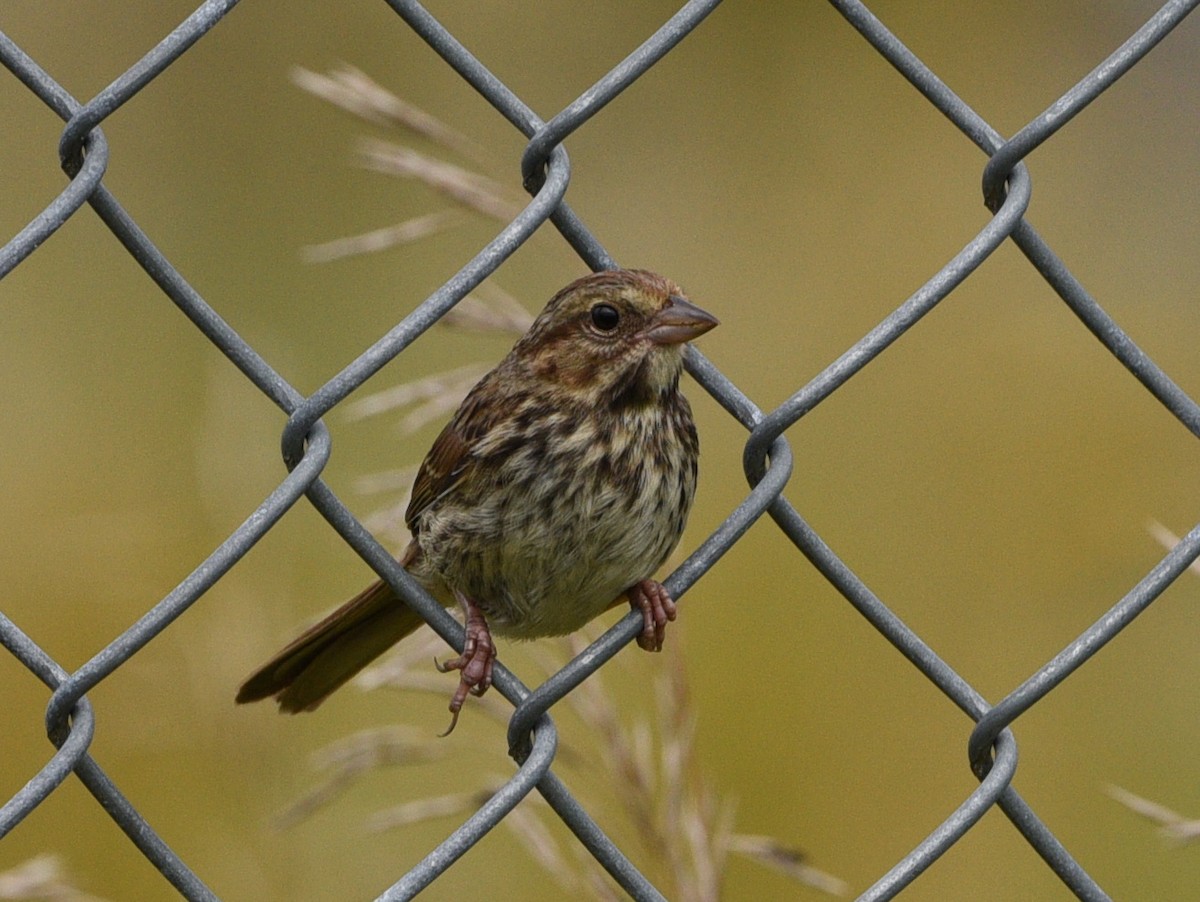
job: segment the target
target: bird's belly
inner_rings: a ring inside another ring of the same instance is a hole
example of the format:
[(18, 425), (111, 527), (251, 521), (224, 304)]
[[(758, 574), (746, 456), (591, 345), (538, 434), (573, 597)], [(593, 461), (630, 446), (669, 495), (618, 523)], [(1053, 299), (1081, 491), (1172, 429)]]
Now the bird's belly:
[(652, 575), (679, 538), (651, 526), (646, 517), (633, 518), (625, 511), (592, 511), (568, 524), (551, 519), (535, 526), (527, 524), (500, 537), (493, 549), (496, 558), (492, 566), (505, 577), (495, 593), (481, 596), (480, 602), (490, 614), (499, 633), (528, 638), (566, 634), (577, 629), (612, 606), (619, 596), (634, 584)]
[(448, 511), (428, 519), (421, 534), (423, 548), (448, 585), (466, 594), (481, 606), (496, 634), (523, 638), (569, 634), (612, 606), (626, 589), (651, 576), (678, 542), (690, 497), (689, 485), (655, 486), (653, 492), (631, 494), (626, 491), (600, 491), (544, 498), (541, 503), (482, 512), (476, 508), (467, 518)]

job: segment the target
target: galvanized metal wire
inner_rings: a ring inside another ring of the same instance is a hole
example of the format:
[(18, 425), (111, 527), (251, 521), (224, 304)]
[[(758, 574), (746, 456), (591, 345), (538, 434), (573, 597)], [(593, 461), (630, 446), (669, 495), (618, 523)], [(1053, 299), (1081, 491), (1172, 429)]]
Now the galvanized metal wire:
[[(53, 691), (46, 710), (46, 732), (55, 750), (42, 769), (0, 808), (0, 837), (10, 832), (74, 773), (130, 840), (186, 899), (216, 899), (198, 875), (160, 838), (88, 753), (96, 725), (87, 693), (129, 661), (215, 584), (304, 496), (355, 551), (455, 646), (462, 647), (460, 625), (418, 587), (320, 478), (331, 448), (323, 417), (421, 335), (549, 221), (590, 268), (618, 265), (564, 200), (572, 169), (563, 143), (701, 24), (720, 0), (690, 0), (643, 44), (550, 120), (543, 120), (415, 0), (386, 0), (391, 9), (528, 141), (519, 165), (530, 202), (472, 260), (343, 370), (307, 397), (293, 387), (213, 310), (147, 236), (102, 182), (109, 153), (101, 124), (180, 58), (234, 7), (236, 0), (207, 0), (122, 76), (87, 102), (77, 101), (12, 40), (0, 33), (0, 62), (65, 123), (57, 152), (70, 184), (0, 249), (0, 279), (19, 265), (87, 203), (164, 293), (249, 381), (289, 416), (281, 441), (287, 473), (253, 513), (176, 588), (82, 666), (68, 673), (0, 611), (0, 644)], [(1033, 191), (1024, 159), (1132, 68), (1193, 10), (1200, 0), (1169, 1), (1109, 57), (1007, 141), (984, 120), (858, 1), (830, 0), (856, 31), (984, 154), (983, 199), (993, 215), (981, 231), (922, 286), (829, 366), (775, 409), (764, 412), (696, 349), (689, 350), (688, 371), (749, 434), (743, 452), (748, 495), (666, 580), (678, 599), (765, 514), (876, 629), (975, 723), (968, 742), (969, 763), (980, 784), (942, 823), (859, 898), (870, 901), (894, 898), (996, 806), (1057, 875), (1080, 900), (1107, 899), (1105, 893), (1012, 786), (1018, 758), (1013, 723), (1110, 642), (1200, 555), (1200, 524), (1104, 615), (1004, 698), (991, 704), (892, 612), (808, 524), (782, 493), (793, 471), (786, 431), (871, 363), (961, 284), (1004, 242), (1012, 240), (1077, 318), (1147, 390), (1193, 434), (1200, 437), (1200, 409), (1094, 300), (1024, 217)], [(449, 868), (528, 794), (537, 790), (621, 887), (637, 900), (663, 897), (601, 829), (553, 770), (558, 735), (550, 715), (554, 705), (630, 642), (641, 629), (640, 615), (630, 614), (543, 684), (531, 690), (499, 666), (495, 686), (515, 707), (507, 736), (517, 771), (494, 796), (379, 898), (411, 899)]]

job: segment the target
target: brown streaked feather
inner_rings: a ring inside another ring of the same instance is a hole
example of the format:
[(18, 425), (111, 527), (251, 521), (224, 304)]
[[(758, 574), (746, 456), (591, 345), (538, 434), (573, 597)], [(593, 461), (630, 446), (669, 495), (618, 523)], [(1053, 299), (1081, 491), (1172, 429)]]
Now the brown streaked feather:
[(385, 582), (377, 581), (304, 632), (249, 677), (240, 688), (235, 701), (242, 703), (268, 698), (285, 691), (310, 664), (346, 635), (362, 625), (375, 620), (379, 614), (389, 608), (408, 610)]
[[(276, 696), (282, 711), (291, 713), (314, 709), (328, 696), (394, 643), (424, 624), (423, 618), (396, 596), (389, 585), (380, 579), (304, 632), (251, 675), (240, 688), (236, 698), (239, 704)], [(421, 553), (415, 542), (410, 544), (400, 561), (402, 566), (409, 566)]]
[(361, 620), (348, 628), (339, 629), (336, 640), (322, 645), (318, 652), (305, 654), (305, 665), (277, 695), (280, 712), (295, 713), (315, 710), (326, 698), (356, 675), (368, 664), (426, 622), (415, 611), (391, 594), (390, 588), (385, 584), (380, 587), (389, 597), (384, 598), (380, 607), (365, 614)]
[(423, 462), (414, 483), (411, 498), (405, 514), (405, 522), (411, 532), (417, 533), (416, 522), (421, 513), (464, 478), (471, 466), (472, 460), (469, 456), (470, 446), (458, 429), (459, 418), (455, 417), (440, 433)]
[(415, 480), (410, 501), (405, 513), (405, 522), (411, 532), (417, 534), (416, 521), (428, 507), (451, 490), (469, 475), (476, 462), (472, 452), (496, 422), (497, 416), (495, 393), (498, 381), (494, 370), (482, 379), (467, 396), (453, 418), (440, 433), (422, 463)]

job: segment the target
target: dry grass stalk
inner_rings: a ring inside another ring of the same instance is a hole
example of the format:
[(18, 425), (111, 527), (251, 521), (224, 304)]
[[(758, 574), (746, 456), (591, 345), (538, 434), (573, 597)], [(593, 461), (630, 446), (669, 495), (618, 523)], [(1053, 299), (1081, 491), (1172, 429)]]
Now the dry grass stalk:
[(579, 876), (562, 854), (561, 849), (548, 828), (533, 811), (540, 798), (531, 797), (525, 801), (534, 801), (533, 805), (522, 803), (510, 812), (503, 822), (506, 827), (518, 841), (541, 870), (552, 877), (566, 893), (577, 895), (581, 887)]
[(385, 390), (375, 392), (345, 406), (345, 417), (349, 420), (357, 420), (377, 415), (415, 404), (420, 405), (401, 421), (402, 430), (407, 433), (414, 432), (431, 419), (457, 407), (470, 388), (489, 368), (479, 364), (470, 364), (458, 368), (402, 383)]
[[(395, 691), (429, 693), (445, 698), (453, 688), (453, 680), (433, 668), (432, 661), (449, 653), (448, 645), (433, 631), (423, 627), (353, 679), (354, 685), (365, 691), (383, 688)], [(506, 724), (511, 711), (507, 703), (494, 692), (473, 703), (472, 707), (481, 710), (501, 724)]]
[(478, 163), (483, 155), (478, 145), (437, 118), (393, 94), (356, 68), (344, 64), (325, 76), (296, 66), (291, 73), (292, 81), (302, 89), (343, 109), (373, 124), (385, 126), (396, 126), (423, 136)]
[(318, 751), (312, 758), (313, 770), (325, 773), (311, 790), (275, 817), (272, 825), (277, 829), (283, 829), (305, 819), (340, 795), (361, 776), (384, 767), (422, 763), (443, 757), (447, 750), (413, 728), (392, 726), (355, 733)]
[(367, 168), (387, 174), (416, 179), (459, 204), (486, 216), (505, 222), (512, 220), (521, 212), (522, 205), (513, 199), (506, 187), (489, 178), (458, 166), (423, 154), (411, 148), (376, 139), (365, 139), (360, 148), (360, 158)]
[[(585, 725), (600, 738), (598, 752), (583, 764), (590, 774), (607, 769), (614, 797), (622, 806), (647, 859), (663, 862), (668, 897), (686, 902), (712, 902), (719, 899), (729, 853), (735, 853), (767, 865), (808, 886), (837, 896), (848, 892), (845, 882), (803, 863), (799, 852), (772, 838), (733, 834), (734, 805), (724, 800), (701, 771), (694, 754), (696, 715), (688, 693), (682, 655), (676, 643), (667, 645), (666, 660), (655, 669), (654, 685), (657, 713), (652, 723), (642, 719), (624, 727), (613, 696), (598, 675), (590, 678), (566, 699)], [(591, 637), (587, 631), (564, 640), (572, 657), (582, 651)], [(541, 666), (550, 674), (561, 665), (539, 654)], [(610, 898), (611, 886), (605, 877), (600, 884), (609, 890), (596, 898)], [(586, 873), (581, 877), (590, 890), (598, 884)], [(581, 861), (597, 865), (586, 853), (580, 855)]]
[(487, 802), (503, 782), (496, 779), (491, 786), (470, 792), (450, 794), (418, 800), (382, 810), (371, 816), (366, 823), (367, 831), (375, 833), (436, 819), (456, 815), (469, 814)]
[(324, 263), (352, 256), (377, 252), (413, 243), (428, 236), (444, 231), (465, 221), (465, 217), (461, 211), (450, 209), (435, 212), (394, 225), (304, 248), (301, 253), (304, 260), (311, 263)]
[(598, 902), (625, 902), (629, 897), (615, 885), (610, 876), (584, 846), (578, 843), (573, 843), (572, 848), (578, 873), (582, 880), (581, 886), (587, 890), (579, 894), (583, 897), (590, 898)]
[[(459, 209), (439, 211), (391, 226), (305, 248), (304, 257), (311, 262), (324, 262), (360, 254), (371, 253), (411, 243), (464, 222), (469, 211), (507, 222), (517, 216), (524, 204), (524, 195), (486, 176), (420, 152), (415, 149), (380, 140), (364, 141), (359, 155), (366, 166), (377, 171), (419, 180), (452, 201)], [(479, 165), (484, 156), (479, 146), (432, 115), (391, 93), (355, 67), (345, 65), (324, 75), (301, 68), (292, 69), (292, 81), (306, 91), (373, 124), (398, 128), (410, 135), (418, 135)]]
[[(716, 902), (731, 852), (757, 861), (822, 892), (839, 895), (847, 891), (843, 882), (804, 863), (799, 852), (772, 838), (733, 834), (733, 805), (720, 799), (693, 756), (696, 716), (688, 696), (681, 654), (670, 650), (654, 678), (656, 709), (652, 721), (643, 718), (626, 727), (601, 675), (591, 677), (567, 698), (568, 705), (600, 742), (587, 755), (572, 754), (567, 746), (560, 747), (559, 765), (569, 764), (591, 776), (606, 774), (605, 784), (615, 789), (604, 797), (619, 803), (644, 854), (636, 857), (662, 864), (657, 880), (670, 898), (687, 902)], [(280, 817), (281, 822), (294, 823), (326, 804), (362, 773), (385, 765), (418, 763), (451, 747), (430, 738), (415, 741), (410, 730), (370, 731), (335, 745), (317, 761), (333, 773)], [(622, 898), (601, 867), (579, 844), (571, 843), (575, 858), (570, 859), (540, 817), (546, 806), (532, 795), (503, 821), (527, 850), (533, 860), (569, 894), (609, 901)], [(440, 639), (427, 630), (355, 678), (360, 689), (388, 688), (446, 695), (445, 679), (430, 668), (430, 656), (445, 649)], [(468, 815), (493, 794), (500, 781), (491, 780), (478, 791), (418, 799), (380, 812), (367, 822), (371, 831), (396, 828), (435, 818)], [(550, 642), (528, 646), (534, 660), (549, 673), (561, 667), (562, 659), (547, 652)], [(510, 713), (507, 704), (486, 696), (473, 705), (505, 724)], [(572, 656), (583, 649), (587, 634), (561, 640), (559, 647)]]
[(846, 895), (849, 890), (848, 884), (838, 878), (816, 869), (805, 863), (803, 853), (793, 847), (785, 846), (773, 837), (741, 834), (735, 834), (730, 837), (729, 851), (749, 858), (781, 872), (799, 882), (832, 895)]
[(46, 902), (105, 902), (101, 898), (84, 892), (74, 887), (69, 880), (61, 857), (53, 854), (43, 854), (27, 860), (8, 870), (0, 872), (0, 900), (42, 900)]
[(1162, 833), (1172, 839), (1184, 842), (1190, 842), (1200, 837), (1200, 820), (1189, 818), (1164, 806), (1115, 785), (1106, 786), (1107, 793), (1117, 801), (1137, 814), (1158, 824)]
[(447, 326), (482, 332), (498, 332), (521, 336), (527, 331), (535, 318), (515, 298), (490, 283), (480, 285), (480, 293), (486, 290), (494, 296), (486, 300), (477, 295), (468, 295), (441, 318), (440, 323)]
[(364, 495), (389, 493), (410, 490), (419, 470), (418, 466), (409, 466), (393, 470), (385, 471), (360, 477), (354, 480), (353, 485), (354, 491)]
[[(601, 745), (600, 762), (592, 762), (588, 769), (599, 767), (607, 769), (613, 785), (621, 789), (614, 796), (622, 805), (644, 850), (655, 860), (662, 860), (668, 855), (668, 848), (658, 827), (655, 803), (657, 776), (648, 725), (635, 725), (629, 732), (622, 727), (616, 706), (601, 679), (594, 677), (585, 682), (567, 697), (569, 704), (584, 723), (599, 736)], [(565, 639), (572, 657), (582, 651), (587, 640), (583, 633)]]
[[(1179, 544), (1182, 539), (1156, 520), (1151, 520), (1147, 527), (1153, 537), (1164, 547), (1169, 550)], [(1189, 565), (1189, 570), (1200, 576), (1200, 558)]]

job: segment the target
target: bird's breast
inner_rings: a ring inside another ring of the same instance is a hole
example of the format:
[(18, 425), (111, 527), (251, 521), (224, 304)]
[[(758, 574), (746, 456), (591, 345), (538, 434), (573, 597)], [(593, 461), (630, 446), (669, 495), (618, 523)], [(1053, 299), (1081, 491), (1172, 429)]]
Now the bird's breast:
[(571, 633), (609, 607), (630, 586), (652, 575), (677, 544), (693, 500), (696, 480), (697, 439), (686, 401), (678, 394), (678, 402), (620, 412), (589, 410), (573, 417), (560, 415), (538, 436), (511, 442), (505, 453), (479, 459), (469, 480), (424, 512), (419, 525), (422, 550), (445, 581), (479, 603), (497, 632), (524, 638)]

